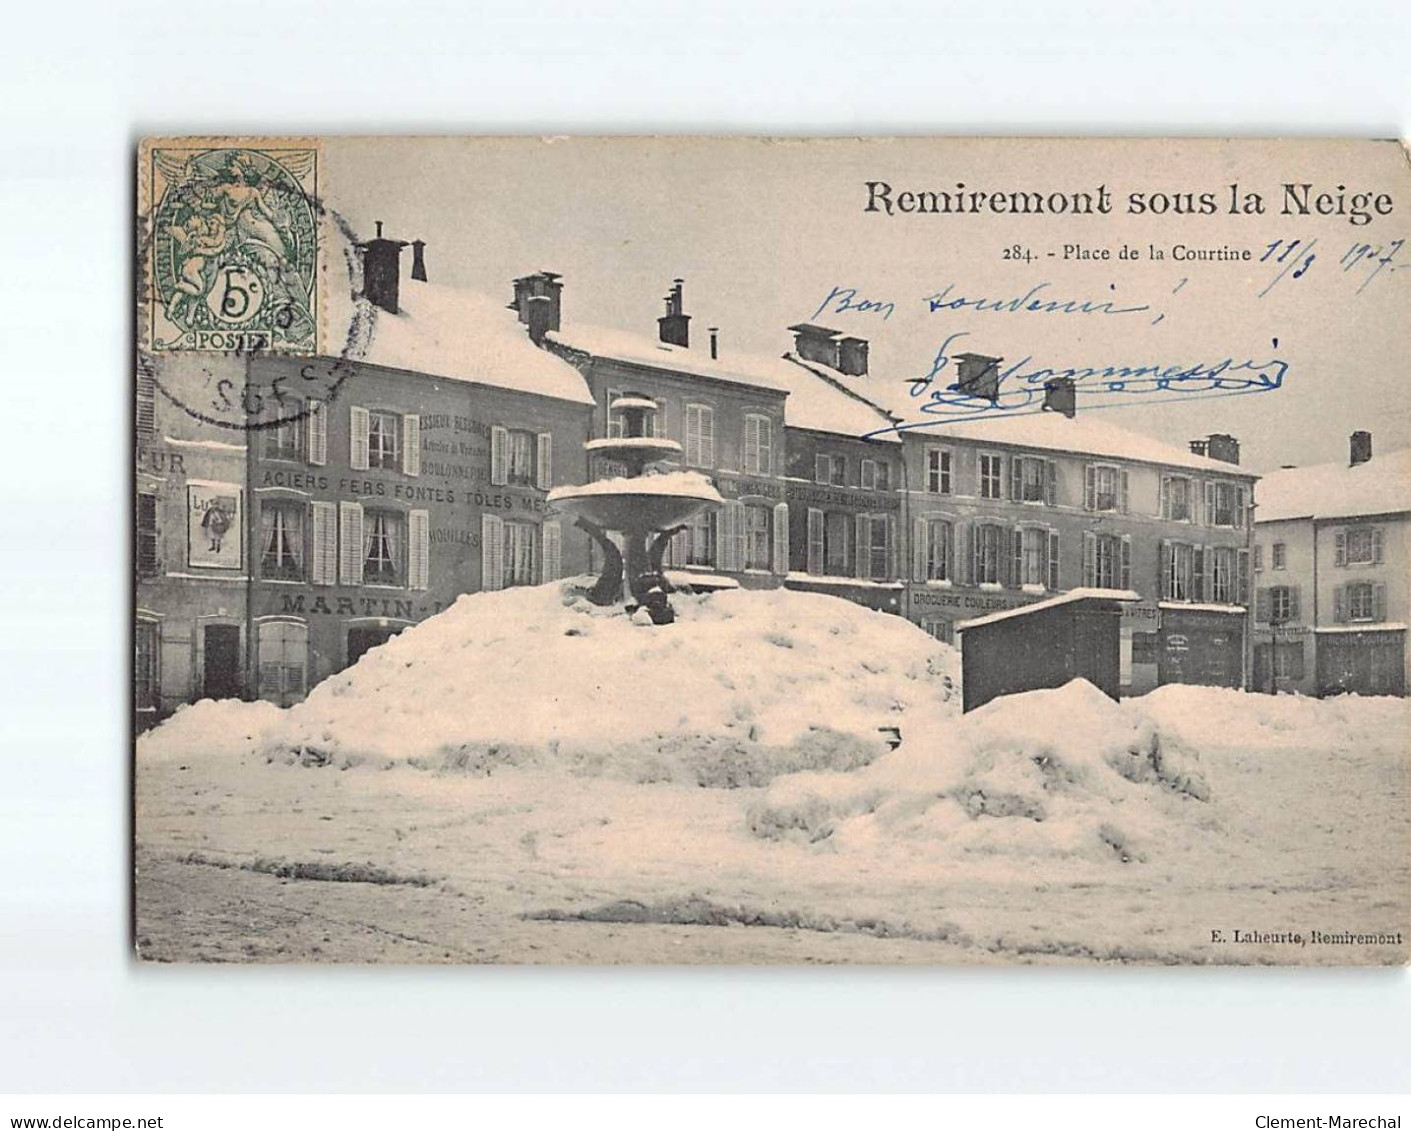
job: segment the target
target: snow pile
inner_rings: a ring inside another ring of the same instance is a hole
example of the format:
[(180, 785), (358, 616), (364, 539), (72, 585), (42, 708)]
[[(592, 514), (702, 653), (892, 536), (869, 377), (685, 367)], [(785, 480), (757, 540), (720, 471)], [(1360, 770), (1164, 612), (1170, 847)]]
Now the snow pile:
[(205, 699), (193, 704), (183, 705), (160, 726), (138, 737), (138, 752), (143, 761), (181, 761), (196, 758), (232, 761), (252, 753), (270, 739), (283, 721), (284, 713), (273, 704), (265, 701), (245, 702), (235, 699), (215, 700)]
[(821, 844), (839, 853), (890, 854), (938, 859), (1075, 857), (1098, 863), (1137, 863), (1208, 824), (1209, 788), (1191, 751), (1168, 738), (1132, 704), (1117, 704), (1085, 681), (1076, 680), (1061, 688), (1001, 698), (963, 717), (912, 718), (900, 748), (852, 775), (801, 773), (776, 780), (748, 818), (756, 836)]
[(225, 703), (183, 711), (139, 742), (140, 758), (156, 750), (204, 750), (218, 725), (223, 757), (241, 745), (272, 758), (338, 764), (410, 762), (423, 768), (485, 775), (505, 764), (649, 781), (728, 787), (765, 784), (778, 773), (809, 769), (851, 769), (874, 760), (887, 749), (880, 727), (902, 726), (910, 711), (951, 712), (958, 653), (903, 620), (827, 596), (780, 590), (674, 596), (678, 620), (667, 626), (641, 626), (619, 609), (594, 607), (569, 583), (462, 596), (452, 607), (367, 653), (355, 666), (326, 680), (267, 726), (270, 706)]

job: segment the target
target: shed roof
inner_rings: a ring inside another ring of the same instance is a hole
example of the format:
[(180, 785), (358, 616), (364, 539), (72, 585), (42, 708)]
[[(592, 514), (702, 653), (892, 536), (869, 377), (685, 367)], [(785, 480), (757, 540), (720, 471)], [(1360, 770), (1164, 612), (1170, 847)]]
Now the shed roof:
[(1091, 588), (1077, 588), (1051, 598), (959, 622), (954, 627), (958, 632), (1009, 619), (1028, 615), (1083, 600), (1102, 600), (1122, 602), (1135, 602), (1141, 599), (1140, 593), (1130, 590)]

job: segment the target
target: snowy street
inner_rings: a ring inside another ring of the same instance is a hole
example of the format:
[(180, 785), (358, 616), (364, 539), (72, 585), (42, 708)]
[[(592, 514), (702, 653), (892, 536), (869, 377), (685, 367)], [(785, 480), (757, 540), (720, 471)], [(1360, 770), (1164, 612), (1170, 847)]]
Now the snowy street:
[[(1313, 700), (1174, 686), (1117, 705), (1084, 683), (1002, 699), (962, 717), (954, 690), (956, 653), (903, 621), (829, 598), (781, 591), (680, 599), (680, 624), (646, 627), (543, 588), (473, 598), (381, 647), (291, 710), (234, 702), (197, 704), (140, 742), (137, 759), (138, 951), (149, 960), (624, 963), (1092, 961), (1345, 964), (1405, 962), (1411, 870), (1405, 702), (1391, 699)], [(500, 649), (507, 614), (533, 625), (534, 649)], [(466, 688), (507, 710), (467, 710)], [(880, 726), (898, 725), (904, 742), (889, 753)], [(555, 702), (556, 710), (524, 713), (514, 703)]]

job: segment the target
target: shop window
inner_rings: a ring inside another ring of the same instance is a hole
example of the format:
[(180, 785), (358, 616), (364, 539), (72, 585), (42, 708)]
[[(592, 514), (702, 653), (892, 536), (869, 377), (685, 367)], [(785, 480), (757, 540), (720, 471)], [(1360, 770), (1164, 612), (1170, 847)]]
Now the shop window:
[(1159, 657), (1159, 635), (1155, 632), (1144, 632), (1134, 631), (1131, 636), (1132, 648), (1131, 661), (1133, 665), (1140, 664), (1157, 664)]
[(1273, 669), (1276, 678), (1287, 680), (1302, 680), (1304, 676), (1304, 646), (1300, 640), (1290, 642), (1276, 642), (1273, 646)]
[(288, 706), (304, 697), (307, 687), (308, 637), (307, 626), (302, 623), (287, 621), (271, 621), (261, 623), (258, 630), (258, 667), (259, 697), (282, 706)]
[(158, 539), (158, 496), (152, 493), (142, 492), (137, 495), (135, 556), (138, 575), (144, 577), (154, 576), (159, 572)]
[(385, 627), (369, 626), (349, 628), (347, 634), (347, 666), (354, 665), (368, 651), (383, 644), (402, 631), (405, 626)]
[(744, 544), (745, 554), (744, 569), (769, 569), (771, 551), (770, 528), (770, 507), (758, 505), (746, 505), (744, 509)]
[(980, 497), (988, 499), (1002, 499), (1002, 471), (1003, 461), (1001, 455), (990, 453), (981, 453), (978, 460)]
[(687, 566), (714, 566), (717, 559), (717, 516), (714, 510), (697, 513), (688, 520), (685, 536), (684, 561)]
[(942, 617), (922, 617), (920, 627), (929, 635), (938, 640), (948, 644), (953, 644), (954, 640), (953, 622), (949, 619)]
[(306, 426), (301, 414), (303, 406), (299, 399), (287, 398), (279, 404), (280, 423), (263, 428), (265, 458), (281, 460), (297, 460), (302, 458)]
[(267, 500), (261, 503), (260, 516), (261, 573), (265, 578), (284, 580), (303, 580), (305, 555), (304, 526), (304, 503), (280, 500)]
[(405, 516), (399, 511), (365, 508), (363, 522), (363, 580), (365, 584), (404, 586), (406, 582), (406, 556), (407, 533)]
[(537, 583), (535, 568), (535, 524), (505, 521), (504, 526), (504, 564), (503, 582), (506, 587), (514, 586), (533, 585)]
[(926, 454), (926, 490), (931, 493), (948, 495), (952, 493), (953, 452), (947, 449), (937, 448), (928, 448)]

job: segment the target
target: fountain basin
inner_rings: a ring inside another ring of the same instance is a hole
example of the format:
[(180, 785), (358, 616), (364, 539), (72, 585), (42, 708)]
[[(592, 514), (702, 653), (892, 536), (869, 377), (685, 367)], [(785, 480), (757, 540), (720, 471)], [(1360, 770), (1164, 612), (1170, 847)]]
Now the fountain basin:
[(601, 480), (584, 485), (556, 487), (549, 492), (546, 500), (556, 512), (571, 518), (582, 517), (604, 529), (643, 532), (666, 529), (684, 522), (704, 507), (721, 505), (724, 501), (707, 478), (695, 472), (675, 472), (669, 474)]
[(682, 451), (681, 443), (662, 437), (640, 436), (596, 439), (585, 442), (583, 446), (588, 453), (619, 461), (646, 456), (649, 462), (679, 455)]

